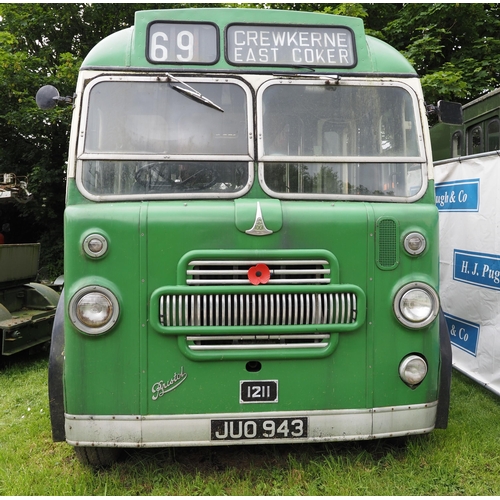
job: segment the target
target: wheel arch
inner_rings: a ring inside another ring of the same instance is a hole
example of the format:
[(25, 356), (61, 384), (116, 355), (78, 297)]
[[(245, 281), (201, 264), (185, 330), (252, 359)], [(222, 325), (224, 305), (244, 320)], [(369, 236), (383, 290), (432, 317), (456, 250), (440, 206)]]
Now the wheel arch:
[(58, 303), (55, 316), (52, 330), (49, 360), (48, 379), (48, 384), (49, 406), (53, 441), (57, 442), (61, 441), (65, 441), (64, 398), (64, 384), (63, 380), (64, 374), (64, 347), (65, 343), (64, 334), (64, 289), (63, 289)]
[(439, 396), (435, 427), (441, 429), (446, 429), (448, 424), (449, 409), (451, 389), (452, 367), (452, 354), (450, 338), (446, 321), (442, 310), (440, 310), (439, 317), (440, 356), (440, 371)]

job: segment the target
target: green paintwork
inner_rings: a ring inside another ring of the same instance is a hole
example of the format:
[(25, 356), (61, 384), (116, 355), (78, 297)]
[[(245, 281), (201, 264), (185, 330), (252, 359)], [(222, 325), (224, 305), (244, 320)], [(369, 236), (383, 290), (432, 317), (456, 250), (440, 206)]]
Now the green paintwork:
[[(147, 203), (73, 204), (66, 209), (66, 297), (70, 296), (83, 285), (96, 284), (109, 287), (123, 305), (119, 322), (108, 334), (93, 339), (78, 332), (66, 323), (66, 370), (66, 411), (73, 414), (158, 414), (252, 411), (252, 405), (240, 405), (237, 396), (239, 379), (249, 379), (244, 365), (259, 354), (248, 352), (236, 356), (228, 354), (224, 359), (201, 355), (184, 356), (176, 335), (163, 333), (154, 317), (154, 294), (167, 285), (175, 286), (179, 277), (178, 264), (195, 248), (197, 255), (234, 256), (234, 249), (247, 249), (246, 256), (287, 255), (288, 249), (299, 249), (305, 253), (326, 248), (338, 261), (340, 282), (365, 290), (367, 309), (360, 317), (358, 329), (338, 333), (338, 344), (329, 352), (298, 360), (283, 352), (273, 355), (271, 360), (262, 355), (263, 370), (257, 374), (256, 380), (280, 378), (280, 399), (295, 410), (383, 406), (427, 402), (435, 399), (439, 354), (436, 348), (437, 324), (418, 332), (402, 328), (392, 313), (392, 300), (399, 287), (411, 280), (422, 280), (438, 288), (437, 247), (437, 217), (435, 205), (417, 203), (409, 210), (397, 204), (302, 202), (282, 202), (283, 228), (272, 235), (261, 238), (246, 235), (234, 224), (240, 201), (159, 201)], [(394, 270), (382, 271), (375, 265), (375, 225), (379, 217), (393, 217), (399, 221), (398, 237), (409, 231), (420, 230), (431, 244), (425, 255), (416, 260), (400, 251), (400, 262)], [(423, 353), (429, 361), (430, 374), (416, 390), (411, 390), (398, 379), (397, 367), (403, 356), (413, 351)], [(94, 261), (85, 256), (80, 246), (84, 238), (91, 231), (98, 231), (109, 239), (110, 253)], [(167, 380), (182, 367), (189, 376), (188, 380), (166, 398), (151, 400), (151, 387), (160, 380)], [(268, 403), (266, 409), (277, 409), (277, 404)], [(77, 196), (71, 184), (71, 200)]]

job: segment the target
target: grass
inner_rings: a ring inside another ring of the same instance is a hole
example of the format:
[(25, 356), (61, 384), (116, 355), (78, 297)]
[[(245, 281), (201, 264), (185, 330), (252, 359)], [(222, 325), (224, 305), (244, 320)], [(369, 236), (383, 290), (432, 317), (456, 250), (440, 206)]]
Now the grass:
[(12, 359), (0, 372), (0, 495), (52, 495), (191, 495), (251, 495), (294, 496), (311, 495), (500, 495), (500, 398), (484, 389), (457, 372), (453, 374), (449, 428), (423, 436), (361, 442), (302, 445), (287, 445), (129, 450), (123, 460), (107, 470), (94, 471), (81, 465), (67, 443), (52, 443), (47, 396), (47, 354), (23, 355)]

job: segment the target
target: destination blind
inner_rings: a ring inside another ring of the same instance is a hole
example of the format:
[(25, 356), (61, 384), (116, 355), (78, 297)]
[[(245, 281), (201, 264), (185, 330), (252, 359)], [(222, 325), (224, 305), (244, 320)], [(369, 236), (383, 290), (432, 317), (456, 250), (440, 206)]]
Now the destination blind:
[(348, 27), (303, 26), (239, 25), (235, 24), (228, 27), (226, 31), (226, 57), (231, 64), (240, 65), (267, 65), (290, 66), (305, 65), (335, 67), (353, 67), (356, 63), (356, 57), (353, 33)]

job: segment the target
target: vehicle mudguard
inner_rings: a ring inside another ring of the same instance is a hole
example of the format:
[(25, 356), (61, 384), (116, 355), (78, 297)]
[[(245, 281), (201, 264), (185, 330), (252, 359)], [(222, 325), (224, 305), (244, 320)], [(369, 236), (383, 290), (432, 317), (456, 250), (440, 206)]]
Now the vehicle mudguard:
[(48, 381), (49, 405), (53, 442), (65, 441), (64, 397), (63, 375), (64, 365), (64, 347), (65, 343), (64, 336), (64, 288), (61, 293), (57, 307), (52, 330), (50, 353), (49, 358)]
[(440, 371), (440, 376), (439, 395), (436, 419), (435, 428), (446, 429), (448, 424), (448, 420), (451, 388), (452, 368), (452, 354), (450, 338), (446, 321), (443, 313), (441, 309), (439, 316), (440, 353), (441, 362)]

